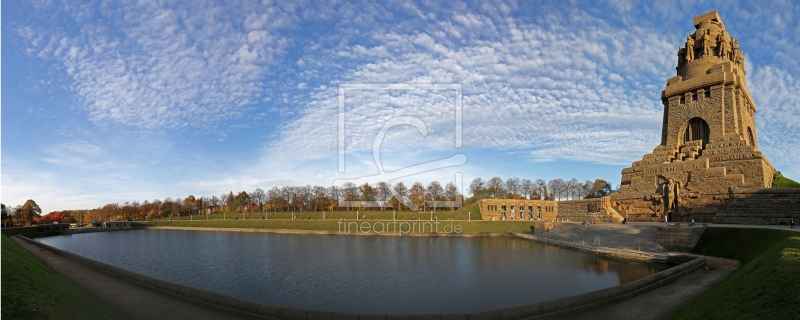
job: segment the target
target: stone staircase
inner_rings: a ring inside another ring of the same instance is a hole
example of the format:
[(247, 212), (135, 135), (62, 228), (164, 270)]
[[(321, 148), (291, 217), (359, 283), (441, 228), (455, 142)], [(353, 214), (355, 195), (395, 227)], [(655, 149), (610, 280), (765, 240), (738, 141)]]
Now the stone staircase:
[(717, 214), (714, 218), (714, 223), (731, 224), (777, 224), (781, 222), (789, 223), (790, 219), (794, 218), (796, 224), (800, 223), (800, 189), (794, 188), (770, 188), (766, 189), (741, 189), (735, 190), (733, 199), (722, 212)]

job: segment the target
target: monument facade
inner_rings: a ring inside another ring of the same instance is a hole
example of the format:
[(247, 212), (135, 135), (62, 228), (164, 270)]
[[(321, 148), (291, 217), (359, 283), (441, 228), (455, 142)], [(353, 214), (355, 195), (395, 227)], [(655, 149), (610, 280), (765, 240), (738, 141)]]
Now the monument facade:
[(661, 142), (653, 151), (623, 170), (620, 191), (612, 196), (613, 206), (618, 213), (630, 221), (685, 221), (691, 219), (711, 221), (715, 213), (723, 211), (731, 198), (732, 189), (741, 188), (770, 188), (775, 170), (759, 149), (755, 122), (756, 104), (747, 88), (744, 56), (737, 40), (726, 31), (722, 20), (715, 10), (694, 18), (695, 32), (688, 36), (684, 45), (678, 48), (677, 75), (667, 80), (662, 96), (664, 108)]
[[(756, 105), (747, 87), (744, 55), (738, 41), (726, 29), (716, 10), (694, 18), (695, 31), (688, 35), (683, 45), (678, 47), (676, 76), (668, 79), (661, 96), (664, 109), (660, 144), (650, 153), (623, 170), (619, 191), (603, 198), (553, 202), (547, 215), (522, 215), (532, 220), (606, 222), (633, 221), (687, 221), (724, 223), (777, 224), (800, 218), (800, 189), (771, 189), (775, 169), (759, 150), (755, 121)], [(508, 220), (518, 214), (521, 206), (538, 206), (515, 200), (491, 200), (480, 200), (481, 213), (484, 219)]]

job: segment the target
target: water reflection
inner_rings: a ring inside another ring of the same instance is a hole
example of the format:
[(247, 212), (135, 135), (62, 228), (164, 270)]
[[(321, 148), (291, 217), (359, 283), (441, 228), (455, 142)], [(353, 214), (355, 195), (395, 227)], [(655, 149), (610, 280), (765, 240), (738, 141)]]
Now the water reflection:
[(453, 238), (436, 237), (338, 236), (195, 231), (170, 230), (138, 230), (132, 231), (83, 234), (39, 239), (44, 243), (126, 269), (168, 281), (251, 300), (302, 308), (345, 312), (407, 314), (474, 312), (516, 306), (568, 296), (625, 283), (665, 269), (665, 265), (613, 260), (520, 239), (501, 237)]

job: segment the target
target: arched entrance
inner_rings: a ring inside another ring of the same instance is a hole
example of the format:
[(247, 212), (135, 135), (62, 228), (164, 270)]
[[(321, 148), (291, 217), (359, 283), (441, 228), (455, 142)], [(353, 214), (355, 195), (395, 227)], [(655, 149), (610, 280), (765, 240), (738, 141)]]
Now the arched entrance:
[(747, 131), (749, 142), (751, 146), (755, 146), (755, 141), (753, 133), (750, 127), (749, 128), (748, 126)]
[(688, 123), (684, 132), (682, 144), (684, 144), (689, 141), (702, 140), (702, 145), (703, 147), (708, 143), (710, 134), (710, 129), (706, 121), (700, 118), (692, 118)]

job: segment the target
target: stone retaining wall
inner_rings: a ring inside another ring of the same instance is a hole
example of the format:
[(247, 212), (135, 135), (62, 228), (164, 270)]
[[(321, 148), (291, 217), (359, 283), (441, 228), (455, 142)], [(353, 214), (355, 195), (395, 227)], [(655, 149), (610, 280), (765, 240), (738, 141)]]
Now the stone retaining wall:
[(657, 243), (668, 250), (672, 251), (687, 252), (691, 252), (694, 248), (701, 237), (705, 229), (705, 226), (694, 225), (696, 226), (662, 226), (657, 228)]
[[(420, 319), (443, 318), (459, 320), (492, 319), (496, 320), (529, 319), (553, 319), (575, 314), (623, 301), (668, 283), (705, 265), (705, 258), (685, 255), (674, 257), (673, 261), (689, 261), (672, 268), (622, 285), (559, 299), (516, 307), (469, 314), (423, 315), (390, 315), (352, 314), (299, 309), (249, 301), (168, 282), (135, 273), (61, 250), (20, 235), (25, 241), (101, 270), (111, 273), (147, 287), (184, 297), (192, 300), (266, 319), (312, 320), (321, 319), (363, 320), (371, 318), (388, 320), (399, 319)], [(614, 254), (607, 252), (606, 255), (629, 259), (656, 261), (660, 259), (670, 262), (670, 255), (612, 249)], [(527, 234), (506, 233), (506, 235), (550, 243)], [(592, 253), (603, 254), (596, 250)]]
[(600, 198), (594, 198), (590, 199), (558, 201), (558, 221), (589, 222), (615, 222), (611, 215), (604, 206)]

